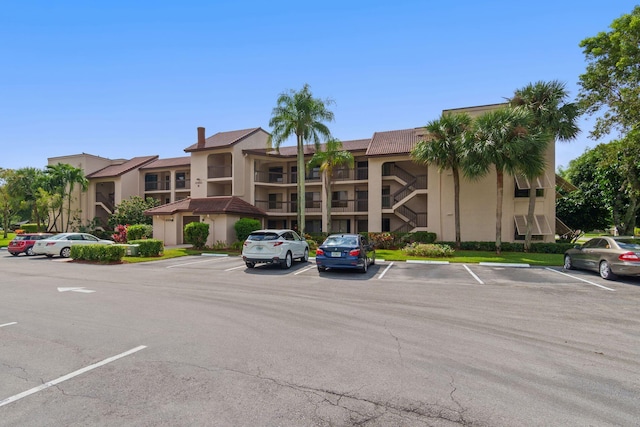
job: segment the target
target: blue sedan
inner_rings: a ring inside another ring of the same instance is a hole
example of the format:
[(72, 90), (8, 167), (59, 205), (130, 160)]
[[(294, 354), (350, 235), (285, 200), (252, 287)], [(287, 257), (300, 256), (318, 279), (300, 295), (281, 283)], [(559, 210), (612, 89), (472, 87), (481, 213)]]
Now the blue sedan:
[(375, 264), (375, 250), (373, 245), (368, 242), (366, 237), (358, 234), (334, 234), (329, 236), (316, 251), (316, 263), (319, 272), (324, 272), (327, 268), (352, 269), (357, 269), (364, 273), (366, 273), (369, 266)]

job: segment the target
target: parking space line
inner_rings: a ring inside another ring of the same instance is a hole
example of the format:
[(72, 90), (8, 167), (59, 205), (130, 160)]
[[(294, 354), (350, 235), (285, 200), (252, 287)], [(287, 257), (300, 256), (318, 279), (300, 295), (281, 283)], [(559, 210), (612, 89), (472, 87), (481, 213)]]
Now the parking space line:
[(75, 377), (84, 373), (102, 366), (114, 361), (132, 354), (146, 348), (146, 346), (142, 345), (128, 351), (106, 359), (58, 378), (26, 391), (4, 399), (0, 401), (0, 407), (1, 407), (48, 388)]
[(378, 277), (378, 279), (382, 279), (387, 272), (392, 266), (394, 263), (395, 262), (391, 262), (383, 271)]
[(568, 277), (596, 286), (603, 289), (611, 291), (615, 291), (615, 289), (609, 288), (605, 286), (589, 281), (585, 279), (562, 272), (553, 269), (548, 267), (545, 267), (545, 269)]
[(212, 257), (212, 258), (205, 260), (201, 261), (197, 261), (180, 264), (178, 264), (165, 267), (168, 268), (174, 268), (189, 265), (201, 263), (210, 262), (222, 259), (225, 259), (222, 257)]
[(302, 270), (295, 273), (293, 274), (296, 275), (301, 274), (312, 269), (316, 267), (317, 266), (309, 266), (311, 267), (307, 267), (307, 268)]
[(480, 284), (484, 284), (484, 282), (472, 271), (471, 270), (468, 266), (463, 264), (463, 266), (474, 279)]
[(0, 323), (0, 328), (2, 327), (9, 326), (17, 324), (17, 322), (9, 322), (11, 323), (1, 324)]
[(242, 265), (226, 269), (224, 270), (227, 271), (231, 271), (236, 270), (242, 268), (247, 268), (245, 264)]

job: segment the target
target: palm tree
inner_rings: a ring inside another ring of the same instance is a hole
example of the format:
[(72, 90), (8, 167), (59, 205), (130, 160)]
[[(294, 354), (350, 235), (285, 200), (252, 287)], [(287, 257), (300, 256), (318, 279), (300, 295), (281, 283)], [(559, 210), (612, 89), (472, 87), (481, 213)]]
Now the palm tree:
[(331, 188), (334, 168), (341, 166), (347, 166), (352, 168), (354, 165), (354, 158), (351, 152), (343, 150), (343, 146), (340, 140), (331, 138), (327, 142), (324, 151), (316, 151), (307, 166), (312, 167), (319, 166), (320, 170), (323, 174), (325, 192), (326, 210), (327, 218), (325, 232), (331, 233), (331, 226), (332, 192)]
[[(49, 178), (49, 189), (52, 193), (57, 194), (60, 201), (59, 210), (55, 218), (60, 218), (60, 225), (62, 230), (67, 231), (70, 223), (71, 211), (71, 202), (72, 194), (75, 184), (80, 184), (84, 191), (88, 185), (88, 181), (84, 175), (83, 170), (68, 164), (63, 164), (59, 163), (55, 165), (47, 165), (46, 173)], [(68, 217), (65, 225), (64, 216), (64, 202), (67, 198), (68, 208), (67, 212)], [(55, 224), (55, 220), (52, 222)]]
[(539, 176), (545, 168), (544, 154), (546, 147), (547, 135), (537, 131), (531, 126), (532, 116), (528, 110), (521, 108), (504, 107), (487, 113), (475, 119), (473, 132), (471, 137), (465, 141), (466, 153), (464, 160), (465, 165), (463, 169), (466, 176), (477, 179), (487, 174), (493, 165), (496, 172), (497, 203), (496, 208), (496, 251), (499, 255), (501, 251), (502, 213), (504, 178), (505, 173), (513, 175), (520, 173), (526, 176)]
[[(547, 133), (548, 137), (547, 141), (550, 143), (555, 139), (562, 141), (570, 141), (576, 138), (580, 131), (576, 122), (579, 115), (577, 104), (567, 102), (568, 93), (563, 82), (554, 80), (549, 82), (539, 81), (533, 84), (531, 83), (522, 88), (515, 91), (514, 96), (508, 101), (513, 107), (521, 106), (529, 110), (533, 116), (532, 126), (539, 131)], [(525, 251), (529, 251), (531, 242), (532, 228), (535, 208), (536, 190), (534, 183), (537, 179), (537, 176), (526, 176), (530, 183), (526, 233), (524, 247)]]
[(330, 139), (330, 132), (328, 128), (323, 122), (334, 120), (334, 115), (326, 106), (334, 103), (331, 99), (323, 100), (313, 97), (309, 85), (305, 84), (300, 91), (289, 90), (278, 95), (277, 106), (273, 108), (269, 126), (273, 129), (268, 141), (268, 148), (279, 149), (280, 144), (295, 134), (297, 142), (297, 211), (298, 231), (304, 236), (305, 220), (304, 210), (305, 206), (305, 179), (304, 150), (305, 142), (312, 141), (317, 149), (320, 145), (321, 138)]
[(443, 114), (440, 119), (431, 121), (424, 127), (429, 133), (429, 139), (418, 142), (411, 153), (411, 157), (417, 162), (427, 165), (432, 164), (438, 166), (440, 171), (451, 169), (453, 174), (454, 184), (454, 206), (455, 240), (456, 249), (460, 249), (461, 240), (460, 225), (460, 170), (463, 165), (462, 161), (464, 154), (463, 143), (473, 121), (470, 115), (466, 113), (459, 114)]

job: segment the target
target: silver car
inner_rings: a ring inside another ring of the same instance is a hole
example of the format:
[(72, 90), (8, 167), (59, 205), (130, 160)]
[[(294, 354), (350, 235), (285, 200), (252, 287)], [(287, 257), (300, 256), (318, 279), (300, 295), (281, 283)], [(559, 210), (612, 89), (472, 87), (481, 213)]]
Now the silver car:
[(55, 255), (59, 255), (64, 258), (69, 258), (71, 253), (71, 246), (77, 245), (98, 244), (109, 245), (115, 243), (110, 240), (103, 240), (90, 234), (84, 233), (61, 233), (49, 238), (36, 241), (32, 251), (37, 255), (45, 255), (48, 257), (52, 257)]
[(573, 269), (584, 269), (598, 272), (602, 278), (609, 280), (615, 279), (617, 275), (634, 276), (640, 275), (640, 239), (636, 239), (631, 237), (608, 237), (604, 236), (591, 239), (582, 245), (577, 245), (572, 249), (566, 251), (564, 257), (564, 268), (568, 270)]
[(242, 256), (248, 268), (253, 268), (258, 263), (275, 263), (280, 264), (281, 268), (286, 269), (290, 268), (294, 259), (299, 259), (300, 261), (307, 262), (309, 257), (309, 246), (305, 239), (299, 236), (295, 231), (286, 229), (277, 230), (267, 229), (252, 232), (243, 244)]

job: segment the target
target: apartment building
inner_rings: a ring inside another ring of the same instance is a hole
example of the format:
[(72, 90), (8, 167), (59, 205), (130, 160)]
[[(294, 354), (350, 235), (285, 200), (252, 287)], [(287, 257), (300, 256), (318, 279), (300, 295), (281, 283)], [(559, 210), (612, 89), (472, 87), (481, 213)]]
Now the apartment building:
[[(120, 202), (134, 195), (157, 198), (162, 204), (146, 213), (153, 217), (154, 237), (161, 239), (168, 245), (184, 243), (183, 227), (194, 220), (210, 224), (209, 245), (221, 241), (229, 243), (235, 240), (234, 222), (243, 217), (259, 218), (265, 228), (297, 228), (297, 147), (282, 147), (277, 151), (267, 149), (268, 132), (258, 127), (217, 133), (206, 138), (205, 128), (197, 128), (197, 142), (183, 149), (188, 156), (164, 159), (150, 156), (113, 160), (87, 154), (51, 158), (48, 163), (68, 163), (84, 169), (90, 183), (88, 191), (77, 194), (76, 201), (85, 223), (94, 218), (104, 222)], [(410, 150), (427, 135), (422, 127), (408, 129), (377, 132), (369, 138), (343, 142), (343, 147), (354, 155), (354, 166), (335, 169), (332, 178), (332, 205), (331, 214), (332, 232), (433, 231), (442, 242), (455, 240), (453, 179), (451, 171), (443, 171), (412, 162)], [(547, 173), (532, 186), (523, 176), (505, 179), (503, 208), (502, 241), (513, 241), (524, 237), (529, 191), (537, 191), (534, 239), (541, 241), (555, 241), (555, 193), (554, 189), (555, 147), (551, 143), (547, 153)], [(461, 180), (461, 236), (464, 241), (495, 241), (496, 177), (494, 172), (477, 181)], [(305, 172), (305, 231), (320, 232), (327, 219), (324, 184), (318, 167)], [(456, 110), (476, 115), (500, 106), (490, 105)], [(314, 154), (314, 147), (305, 147), (305, 162)]]

